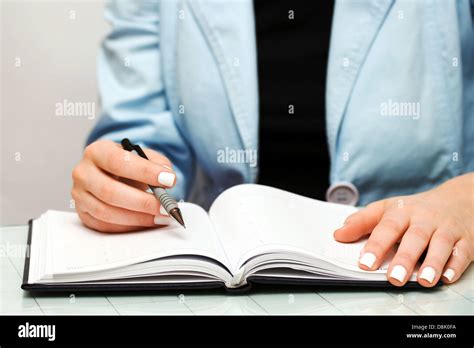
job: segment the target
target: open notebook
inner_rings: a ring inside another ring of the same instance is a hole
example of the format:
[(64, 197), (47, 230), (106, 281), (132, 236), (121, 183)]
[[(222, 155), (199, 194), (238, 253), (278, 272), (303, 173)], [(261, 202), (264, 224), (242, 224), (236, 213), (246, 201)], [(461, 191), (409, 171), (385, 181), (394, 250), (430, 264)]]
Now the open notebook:
[(253, 283), (286, 283), (340, 285), (388, 285), (386, 278), (386, 264), (374, 272), (363, 271), (358, 267), (357, 262), (364, 240), (349, 245), (337, 242), (333, 239), (333, 233), (356, 208), (314, 200), (281, 190), (259, 185), (247, 184), (233, 187), (225, 191), (216, 199), (208, 213), (197, 205), (190, 203), (179, 203), (186, 225), (186, 230), (177, 224), (164, 228), (144, 230), (139, 232), (110, 234), (97, 232), (85, 227), (75, 213), (54, 211), (49, 211), (31, 222), (29, 240), (31, 253), (26, 259), (23, 290), (55, 290), (148, 289), (200, 287), (205, 288), (224, 286), (228, 289), (244, 289)]

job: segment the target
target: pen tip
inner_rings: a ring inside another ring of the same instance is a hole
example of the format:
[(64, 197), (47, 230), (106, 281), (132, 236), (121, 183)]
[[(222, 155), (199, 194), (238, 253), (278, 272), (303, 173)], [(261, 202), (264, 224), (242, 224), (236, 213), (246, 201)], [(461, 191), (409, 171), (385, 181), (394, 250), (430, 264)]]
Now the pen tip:
[(181, 212), (179, 208), (173, 208), (169, 213), (179, 224), (185, 228), (186, 228)]

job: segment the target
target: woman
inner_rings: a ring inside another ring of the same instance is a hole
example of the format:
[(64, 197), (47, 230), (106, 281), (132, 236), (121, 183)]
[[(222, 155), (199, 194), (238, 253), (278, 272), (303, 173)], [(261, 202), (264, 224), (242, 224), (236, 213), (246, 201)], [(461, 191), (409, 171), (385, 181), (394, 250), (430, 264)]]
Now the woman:
[[(339, 242), (352, 242), (370, 234), (359, 261), (361, 269), (374, 270), (381, 265), (388, 250), (399, 241), (399, 248), (389, 267), (387, 279), (396, 286), (405, 285), (418, 261), (425, 253), (417, 280), (424, 287), (433, 287), (440, 279), (449, 284), (459, 279), (474, 257), (474, 39), (470, 0), (437, 2), (363, 1), (310, 2), (243, 0), (225, 2), (212, 1), (114, 2), (107, 5), (106, 16), (113, 26), (101, 49), (98, 69), (103, 115), (90, 136), (83, 158), (73, 171), (74, 185), (72, 192), (80, 218), (89, 227), (106, 232), (131, 231), (150, 226), (168, 224), (169, 220), (153, 196), (145, 192), (147, 184), (169, 187), (178, 199), (187, 198), (206, 206), (225, 188), (245, 182), (258, 182), (315, 198), (366, 207), (348, 218), (344, 226), (334, 233)], [(152, 163), (127, 154), (117, 143), (123, 136), (142, 143)], [(247, 159), (258, 153), (256, 163)], [(236, 152), (247, 156), (225, 156)]]

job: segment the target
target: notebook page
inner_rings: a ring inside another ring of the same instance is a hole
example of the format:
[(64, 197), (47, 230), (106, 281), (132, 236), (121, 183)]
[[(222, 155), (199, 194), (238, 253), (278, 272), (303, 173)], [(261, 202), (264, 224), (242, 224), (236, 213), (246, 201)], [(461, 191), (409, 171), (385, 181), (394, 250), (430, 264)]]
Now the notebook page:
[(54, 274), (69, 274), (111, 269), (166, 256), (181, 255), (197, 255), (210, 257), (224, 264), (225, 259), (221, 248), (209, 220), (207, 213), (197, 205), (189, 203), (180, 203), (180, 207), (187, 229), (182, 228), (179, 224), (174, 223), (167, 227), (128, 233), (102, 233), (86, 228), (80, 221), (77, 214), (53, 211), (48, 212), (49, 222), (48, 229), (53, 242), (49, 246), (53, 255), (53, 264)]
[(245, 261), (253, 256), (257, 256), (267, 252), (286, 252), (310, 254), (344, 267), (359, 270), (357, 263), (360, 251), (364, 245), (363, 241), (351, 244), (340, 243), (334, 240), (333, 232), (342, 225), (346, 217), (358, 210), (353, 207), (319, 201), (304, 197), (281, 190), (261, 185), (247, 184), (232, 187), (220, 195), (211, 207), (209, 215), (229, 260), (232, 266), (232, 272), (237, 272)]

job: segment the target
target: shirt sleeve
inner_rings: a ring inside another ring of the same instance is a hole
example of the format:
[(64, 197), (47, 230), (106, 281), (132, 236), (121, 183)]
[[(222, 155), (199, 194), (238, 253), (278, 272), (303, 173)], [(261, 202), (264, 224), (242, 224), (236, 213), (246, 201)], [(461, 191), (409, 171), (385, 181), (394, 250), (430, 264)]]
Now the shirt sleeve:
[(171, 192), (177, 199), (185, 199), (193, 176), (194, 160), (192, 153), (179, 128), (167, 102), (163, 77), (160, 49), (159, 16), (159, 1), (112, 1), (106, 3), (105, 17), (112, 26), (112, 30), (103, 41), (99, 54), (97, 71), (102, 115), (87, 140), (88, 144), (101, 138), (118, 142), (126, 136), (134, 142), (162, 153), (169, 158), (172, 163), (177, 176), (177, 185)]

